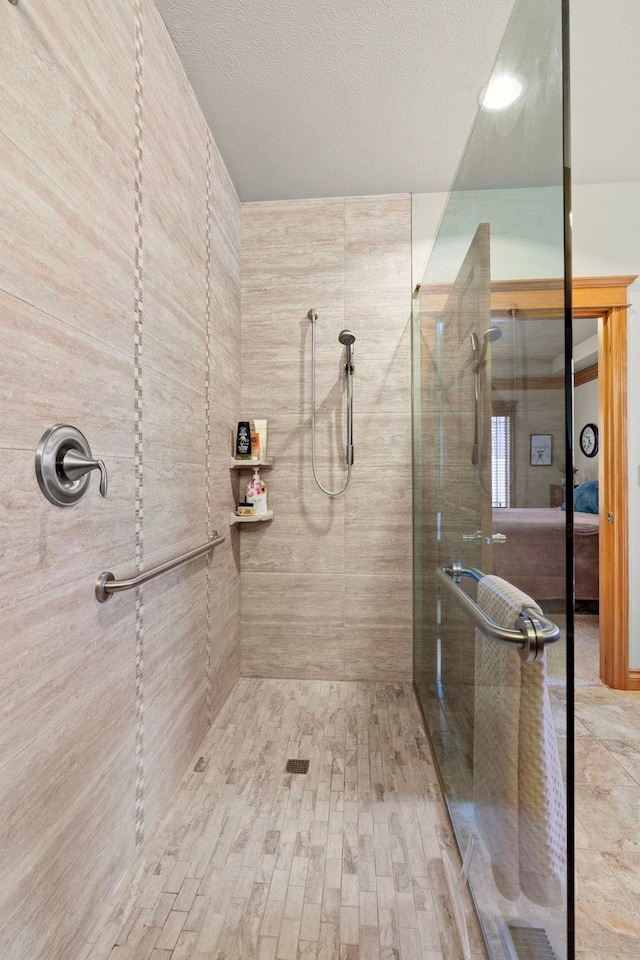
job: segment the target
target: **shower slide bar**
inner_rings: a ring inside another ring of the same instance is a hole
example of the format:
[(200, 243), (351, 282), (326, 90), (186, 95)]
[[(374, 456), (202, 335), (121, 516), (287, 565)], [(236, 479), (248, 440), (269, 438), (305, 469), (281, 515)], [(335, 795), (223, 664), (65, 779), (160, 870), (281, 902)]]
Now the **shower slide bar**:
[(113, 594), (135, 589), (145, 583), (188, 562), (206, 554), (225, 541), (225, 537), (216, 535), (218, 531), (214, 531), (213, 539), (204, 544), (168, 561), (155, 565), (140, 573), (136, 576), (126, 580), (116, 580), (112, 572), (105, 571), (99, 575), (95, 588), (95, 594), (98, 601), (103, 603), (109, 600)]
[(533, 609), (523, 608), (516, 622), (519, 629), (511, 629), (500, 626), (486, 614), (464, 590), (460, 585), (461, 578), (469, 578), (478, 582), (485, 576), (481, 571), (454, 563), (451, 568), (441, 567), (436, 570), (437, 578), (455, 598), (469, 618), (487, 638), (504, 645), (517, 647), (520, 658), (525, 662), (531, 662), (541, 659), (546, 645), (556, 642), (561, 636), (560, 628)]

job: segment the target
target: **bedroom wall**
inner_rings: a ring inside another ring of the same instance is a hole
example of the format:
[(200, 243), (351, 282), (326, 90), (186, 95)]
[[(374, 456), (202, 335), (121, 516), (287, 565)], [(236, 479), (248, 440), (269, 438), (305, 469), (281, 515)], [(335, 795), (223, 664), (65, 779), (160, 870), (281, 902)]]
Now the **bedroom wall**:
[[(544, 390), (517, 390), (511, 394), (516, 403), (515, 426), (515, 458), (517, 466), (515, 478), (515, 506), (532, 507), (550, 507), (550, 486), (560, 484), (565, 475), (564, 466), (564, 415), (562, 403), (564, 392)], [(530, 465), (530, 434), (552, 434), (552, 464), (548, 466)]]
[(599, 454), (592, 458), (586, 458), (581, 451), (579, 442), (580, 432), (587, 423), (594, 423), (598, 426), (598, 380), (597, 378), (575, 388), (574, 395), (574, 433), (576, 441), (574, 456), (578, 474), (576, 479), (580, 482), (588, 480), (598, 480), (599, 460)]
[[(208, 726), (239, 674), (239, 584), (237, 538), (229, 536), (228, 517), (233, 500), (228, 471), (229, 432), (239, 413), (239, 202), (159, 16), (150, 0), (72, 0), (52, 5), (25, 0), (0, 4), (3, 108), (0, 112), (0, 432), (0, 611), (2, 660), (0, 670), (0, 953), (5, 960), (72, 960), (105, 902), (136, 856), (136, 845), (159, 821)], [(81, 503), (61, 510), (43, 498), (35, 478), (34, 453), (43, 431), (60, 421), (80, 428), (109, 470), (108, 497), (100, 498), (95, 477)], [(103, 569), (130, 576), (140, 551), (147, 566), (206, 541), (209, 524), (228, 536), (211, 561), (211, 593), (204, 559), (144, 586), (139, 600), (129, 592), (100, 605), (93, 594), (96, 577)], [(91, 956), (110, 956), (112, 944), (102, 942)]]

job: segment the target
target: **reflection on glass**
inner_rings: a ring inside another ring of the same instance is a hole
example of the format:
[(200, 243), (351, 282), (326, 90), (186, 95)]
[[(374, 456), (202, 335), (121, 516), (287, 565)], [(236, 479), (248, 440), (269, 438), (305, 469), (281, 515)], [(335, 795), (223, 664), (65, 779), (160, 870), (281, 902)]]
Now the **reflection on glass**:
[[(501, 81), (488, 87), (445, 211), (426, 270), (415, 290), (413, 327), (415, 680), (461, 853), (467, 852), (468, 877), (491, 956), (503, 960), (542, 955), (534, 951), (545, 944), (557, 958), (567, 957), (568, 939), (566, 756), (566, 651), (572, 623), (567, 596), (566, 442), (562, 38), (562, 0), (520, 1), (515, 7), (493, 76)], [(414, 238), (420, 240), (420, 198), (414, 198)], [(544, 645), (555, 625), (560, 628), (560, 640)]]

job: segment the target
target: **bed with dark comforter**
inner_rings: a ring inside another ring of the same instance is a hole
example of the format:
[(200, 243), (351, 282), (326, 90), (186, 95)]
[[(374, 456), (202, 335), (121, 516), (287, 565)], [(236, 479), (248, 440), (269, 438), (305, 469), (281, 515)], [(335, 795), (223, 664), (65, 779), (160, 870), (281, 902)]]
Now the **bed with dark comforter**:
[[(506, 579), (536, 600), (564, 599), (566, 594), (565, 577), (565, 531), (566, 513), (559, 508), (517, 508), (493, 509), (493, 531), (506, 535), (506, 542), (495, 546), (493, 550), (495, 574)], [(576, 600), (597, 600), (599, 595), (599, 518), (597, 514), (575, 513), (575, 556)]]

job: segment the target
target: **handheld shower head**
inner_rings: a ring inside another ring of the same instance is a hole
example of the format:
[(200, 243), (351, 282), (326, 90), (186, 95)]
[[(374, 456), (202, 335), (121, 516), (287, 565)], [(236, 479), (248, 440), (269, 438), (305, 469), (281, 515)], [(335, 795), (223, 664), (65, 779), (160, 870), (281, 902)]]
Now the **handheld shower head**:
[(346, 347), (347, 354), (345, 368), (347, 375), (353, 374), (354, 370), (353, 358), (354, 354), (353, 345), (355, 342), (356, 337), (350, 330), (345, 329), (340, 332), (338, 338), (340, 343)]
[(483, 362), (486, 356), (489, 344), (497, 341), (502, 336), (502, 330), (496, 326), (492, 326), (487, 330), (485, 331), (482, 337), (482, 345), (480, 355), (480, 361)]

